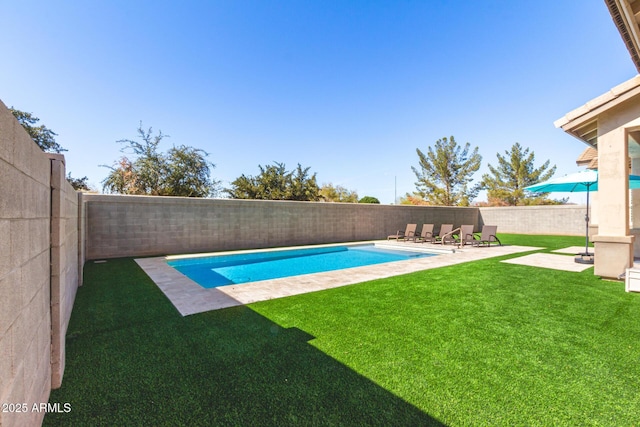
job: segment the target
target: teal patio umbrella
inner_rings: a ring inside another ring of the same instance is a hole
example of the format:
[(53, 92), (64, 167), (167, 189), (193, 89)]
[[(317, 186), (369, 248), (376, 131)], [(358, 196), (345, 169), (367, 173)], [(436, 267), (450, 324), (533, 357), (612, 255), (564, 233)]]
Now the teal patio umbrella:
[[(527, 191), (537, 193), (560, 192), (587, 192), (585, 221), (586, 223), (586, 235), (585, 252), (580, 254), (580, 261), (577, 257), (575, 262), (593, 263), (593, 255), (588, 252), (589, 198), (589, 192), (598, 190), (598, 171), (587, 170), (551, 179), (547, 181), (523, 188)], [(629, 189), (640, 189), (640, 176), (636, 175), (629, 175)]]

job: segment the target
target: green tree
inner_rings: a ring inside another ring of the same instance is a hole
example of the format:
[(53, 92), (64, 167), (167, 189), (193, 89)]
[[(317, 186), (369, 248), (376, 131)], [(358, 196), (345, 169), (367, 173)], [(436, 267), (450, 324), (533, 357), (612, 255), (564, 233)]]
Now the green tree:
[(215, 166), (209, 162), (205, 160), (208, 155), (205, 151), (188, 146), (182, 145), (168, 149), (168, 165), (167, 172), (164, 178), (164, 184), (166, 191), (172, 195), (178, 195), (190, 197), (204, 197), (215, 194), (218, 183), (210, 179), (211, 169)]
[(30, 113), (15, 109), (11, 106), (10, 111), (38, 146), (45, 152), (60, 153), (67, 150), (63, 148), (56, 142), (55, 137), (57, 134), (43, 125), (35, 126), (36, 123), (38, 123), (40, 119), (34, 116)]
[(524, 149), (517, 141), (504, 156), (497, 152), (498, 164), (495, 168), (492, 164), (487, 165), (491, 174), (484, 174), (481, 183), (486, 190), (489, 202), (493, 205), (505, 205), (509, 206), (535, 204), (550, 204), (546, 194), (532, 194), (524, 190), (525, 187), (547, 180), (552, 177), (556, 170), (556, 166), (550, 167), (549, 159), (537, 169), (534, 164), (536, 154), (528, 148)]
[(91, 191), (91, 189), (88, 184), (88, 177), (84, 176), (83, 178), (73, 178), (69, 172), (67, 176), (67, 181), (71, 184), (74, 189), (80, 191)]
[(288, 182), (290, 179), (290, 173), (286, 171), (285, 165), (281, 163), (277, 163), (274, 165), (269, 165), (265, 167), (259, 164), (260, 174), (255, 177), (242, 175), (231, 183), (231, 188), (225, 190), (232, 198), (241, 199), (286, 200)]
[(244, 174), (237, 178), (231, 183), (231, 187), (223, 190), (226, 193), (233, 199), (261, 199), (264, 197), (258, 197), (259, 193), (258, 185), (255, 178), (251, 176), (245, 176)]
[[(59, 153), (67, 151), (55, 141), (57, 134), (50, 129), (43, 125), (35, 126), (40, 119), (36, 117), (31, 113), (25, 112), (11, 107), (9, 110), (33, 140), (44, 152)], [(75, 190), (86, 191), (90, 191), (88, 184), (88, 177), (78, 178), (73, 178), (69, 172), (66, 178)]]
[(459, 146), (452, 135), (449, 139), (443, 138), (437, 141), (434, 147), (429, 146), (426, 154), (416, 148), (419, 160), (419, 168), (411, 167), (417, 178), (416, 186), (418, 194), (430, 204), (435, 205), (458, 206), (469, 206), (471, 201), (476, 197), (481, 187), (480, 184), (470, 185), (472, 181), (472, 176), (480, 167), (482, 158), (478, 153), (478, 146), (470, 153), (470, 143), (466, 143), (464, 147)]
[(328, 202), (335, 202), (358, 203), (358, 196), (357, 192), (348, 189), (340, 185), (335, 186), (331, 183), (323, 184), (320, 190), (320, 196), (323, 201)]
[(133, 165), (127, 157), (122, 156), (116, 164), (112, 167), (106, 166), (112, 170), (107, 177), (102, 181), (103, 187), (103, 191), (106, 191), (110, 193), (135, 195), (144, 193), (138, 191), (136, 184), (136, 177)]
[(310, 167), (304, 168), (298, 163), (296, 170), (291, 175), (288, 196), (288, 200), (309, 201), (316, 201), (320, 200), (320, 189), (317, 183), (316, 174), (310, 175), (309, 173)]
[(163, 139), (169, 136), (160, 131), (154, 136), (151, 128), (145, 131), (141, 122), (138, 131), (138, 137), (141, 141), (137, 141), (125, 139), (116, 141), (125, 145), (123, 151), (130, 150), (135, 157), (133, 161), (125, 156), (121, 157), (113, 166), (107, 166), (111, 171), (103, 182), (103, 191), (120, 194), (171, 196), (198, 197), (206, 197), (214, 195), (217, 190), (218, 182), (210, 177), (211, 170), (216, 166), (205, 159), (209, 155), (205, 151), (184, 145), (173, 147), (166, 153), (159, 152), (159, 146)]
[(358, 203), (376, 204), (380, 204), (380, 200), (375, 197), (371, 196), (365, 196), (359, 200)]
[(231, 187), (224, 190), (231, 198), (242, 199), (283, 200), (316, 201), (320, 199), (320, 190), (317, 184), (316, 178), (316, 174), (310, 175), (309, 173), (310, 167), (303, 168), (299, 163), (295, 171), (287, 171), (285, 164), (275, 162), (274, 165), (263, 166), (259, 165), (260, 173), (257, 177), (242, 175), (231, 183)]

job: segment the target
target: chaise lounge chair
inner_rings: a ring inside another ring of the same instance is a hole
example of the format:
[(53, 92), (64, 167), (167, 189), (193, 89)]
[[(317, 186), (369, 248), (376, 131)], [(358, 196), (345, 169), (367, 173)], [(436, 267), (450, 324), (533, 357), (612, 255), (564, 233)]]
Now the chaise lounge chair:
[(497, 236), (497, 226), (493, 225), (483, 225), (480, 238), (474, 242), (476, 246), (485, 245), (489, 246), (493, 242), (497, 242), (501, 247), (502, 245), (500, 241)]
[(404, 232), (400, 231), (399, 229), (395, 235), (389, 235), (386, 240), (395, 239), (397, 241), (400, 239), (407, 240), (411, 239), (415, 239), (416, 235), (416, 232), (417, 224), (408, 224)]
[(415, 237), (414, 242), (418, 242), (422, 243), (427, 242), (433, 242), (435, 238), (433, 234), (434, 224), (423, 224), (422, 229), (420, 235)]
[(455, 231), (453, 229), (453, 224), (442, 224), (439, 231), (438, 235), (434, 237), (433, 243), (445, 244), (446, 243), (454, 243), (455, 239), (453, 235)]
[(473, 231), (475, 227), (472, 225), (461, 225), (459, 233), (456, 239), (456, 244), (457, 242), (460, 248), (468, 244), (472, 245), (476, 242)]

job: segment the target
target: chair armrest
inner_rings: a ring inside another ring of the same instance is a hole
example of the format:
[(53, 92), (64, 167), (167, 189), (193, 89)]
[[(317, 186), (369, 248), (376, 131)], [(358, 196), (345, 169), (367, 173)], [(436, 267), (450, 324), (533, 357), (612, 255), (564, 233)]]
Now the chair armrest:
[(458, 228), (451, 231), (452, 232), (446, 233), (446, 234), (442, 236), (442, 240), (443, 239), (447, 237), (450, 237), (455, 234), (459, 232), (460, 230), (460, 228)]

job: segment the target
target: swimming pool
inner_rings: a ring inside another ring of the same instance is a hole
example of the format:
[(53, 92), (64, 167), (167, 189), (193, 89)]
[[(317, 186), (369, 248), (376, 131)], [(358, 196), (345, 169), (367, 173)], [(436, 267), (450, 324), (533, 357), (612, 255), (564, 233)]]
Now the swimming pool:
[(335, 246), (318, 248), (298, 249), (278, 251), (265, 251), (240, 254), (170, 260), (168, 264), (203, 287), (212, 288), (258, 281), (358, 267), (369, 265), (434, 256), (434, 253), (390, 249), (377, 247), (373, 245), (361, 245), (359, 246)]

